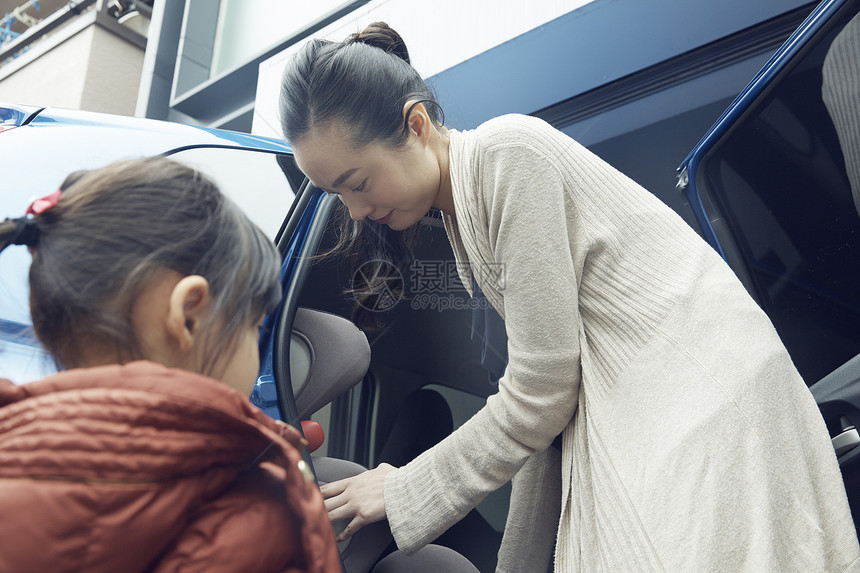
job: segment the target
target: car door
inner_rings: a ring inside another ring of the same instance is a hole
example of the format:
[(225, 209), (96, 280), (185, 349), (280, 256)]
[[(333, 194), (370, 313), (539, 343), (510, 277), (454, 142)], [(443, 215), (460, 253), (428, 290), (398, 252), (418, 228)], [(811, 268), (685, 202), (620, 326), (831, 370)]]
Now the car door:
[(679, 169), (679, 185), (703, 237), (726, 259), (773, 323), (817, 401), (832, 436), (856, 522), (860, 521), (860, 436), (854, 426), (860, 423), (860, 144), (860, 0), (824, 0), (723, 115)]

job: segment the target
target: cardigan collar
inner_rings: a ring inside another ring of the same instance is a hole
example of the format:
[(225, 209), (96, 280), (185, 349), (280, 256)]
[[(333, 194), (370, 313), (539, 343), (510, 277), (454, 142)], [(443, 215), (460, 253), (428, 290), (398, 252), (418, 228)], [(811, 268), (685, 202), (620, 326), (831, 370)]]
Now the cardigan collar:
[(455, 211), (454, 216), (443, 214), (443, 222), (456, 259), (458, 263), (458, 275), (470, 296), (474, 296), (473, 281), (478, 284), (486, 297), (504, 319), (503, 298), (496, 284), (486, 280), (489, 273), (480, 272), (481, 265), (488, 269), (496, 264), (489, 236), (489, 223), (486, 212), (480, 166), (479, 138), (475, 131), (459, 132), (451, 129), (449, 149), (449, 168)]

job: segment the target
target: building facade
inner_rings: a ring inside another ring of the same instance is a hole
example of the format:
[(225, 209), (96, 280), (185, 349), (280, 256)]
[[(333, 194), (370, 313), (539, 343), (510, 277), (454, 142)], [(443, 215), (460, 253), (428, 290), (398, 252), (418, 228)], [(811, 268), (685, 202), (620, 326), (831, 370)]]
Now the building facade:
[(380, 0), (297, 2), (274, 0), (173, 0), (155, 3), (137, 111), (138, 115), (280, 137), (277, 106), (279, 76), (287, 57), (311, 37), (339, 40), (376, 20), (386, 21), (404, 36), (415, 66), (438, 93), (449, 127), (466, 130), (493, 116), (514, 112), (542, 116), (615, 165), (683, 214), (680, 196), (675, 191), (675, 168), (724, 109), (816, 4), (800, 0), (646, 0), (549, 0), (532, 3), (510, 0), (440, 0), (430, 5), (412, 0)]
[(84, 0), (76, 2), (4, 0), (0, 6), (2, 34), (0, 45), (0, 102), (36, 106), (48, 106), (129, 115), (135, 112), (143, 65), (151, 2), (124, 0)]

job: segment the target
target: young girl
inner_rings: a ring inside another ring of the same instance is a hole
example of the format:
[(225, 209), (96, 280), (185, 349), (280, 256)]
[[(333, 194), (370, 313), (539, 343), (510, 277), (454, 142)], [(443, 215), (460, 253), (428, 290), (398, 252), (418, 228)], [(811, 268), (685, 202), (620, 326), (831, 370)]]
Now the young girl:
[[(288, 63), (282, 80), (281, 103), (283, 133), (293, 146), (298, 165), (317, 187), (340, 196), (355, 224), (344, 240), (413, 229), (431, 207), (440, 209), (464, 285), (476, 283), (506, 322), (509, 362), (498, 391), (476, 415), (453, 434), (403, 467), (382, 466), (322, 489), (331, 519), (352, 519), (344, 538), (368, 522), (387, 518), (399, 549), (410, 554), (460, 519), (487, 494), (516, 476), (498, 567), (500, 571), (543, 571), (554, 553), (555, 571), (843, 571), (860, 564), (860, 551), (834, 451), (817, 407), (767, 318), (719, 256), (664, 204), (562, 133), (534, 117), (511, 115), (497, 118), (468, 133), (445, 129), (432, 93), (412, 67), (400, 36), (380, 22), (343, 42), (311, 41)], [(560, 455), (550, 444), (561, 433)]]
[(277, 251), (260, 230), (204, 176), (172, 160), (161, 157), (121, 162), (71, 176), (59, 191), (33, 203), (24, 217), (0, 223), (0, 249), (19, 244), (31, 249), (30, 300), (34, 332), (64, 372), (20, 386), (0, 382), (0, 571), (278, 571), (341, 571), (333, 532), (313, 477), (301, 457), (302, 440), (297, 430), (268, 418), (247, 400), (259, 366), (257, 339), (262, 317), (280, 301)]

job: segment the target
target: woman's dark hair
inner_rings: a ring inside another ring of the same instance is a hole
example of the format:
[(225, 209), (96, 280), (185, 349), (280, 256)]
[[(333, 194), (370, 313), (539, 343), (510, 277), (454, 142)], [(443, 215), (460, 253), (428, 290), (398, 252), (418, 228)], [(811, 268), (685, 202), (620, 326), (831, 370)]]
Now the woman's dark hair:
[[(395, 149), (401, 147), (408, 138), (408, 118), (414, 105), (423, 104), (432, 122), (441, 128), (444, 121), (441, 109), (431, 89), (411, 65), (407, 48), (399, 34), (383, 22), (375, 22), (359, 33), (350, 35), (342, 43), (316, 39), (309, 42), (287, 63), (282, 79), (280, 97), (281, 124), (285, 139), (295, 144), (313, 129), (330, 121), (337, 121), (357, 148), (372, 143), (378, 143)], [(382, 265), (393, 264), (402, 270), (408, 264), (417, 231), (416, 227), (399, 232), (370, 221), (351, 221), (345, 208), (341, 210), (342, 224), (337, 245), (328, 254), (348, 252), (353, 255), (354, 265), (376, 260)], [(386, 290), (387, 284), (370, 282), (354, 286), (353, 292), (359, 304), (358, 311), (368, 306), (365, 299)], [(404, 115), (404, 108), (409, 101), (414, 102)], [(364, 274), (371, 277), (382, 276), (373, 272)]]
[[(75, 366), (77, 357), (90, 347), (113, 349), (120, 363), (143, 358), (131, 321), (134, 304), (158, 273), (169, 268), (183, 275), (202, 275), (210, 284), (212, 324), (199, 325), (208, 354), (204, 372), (211, 373), (236, 340), (236, 334), (261, 315), (274, 309), (280, 300), (279, 257), (274, 245), (209, 179), (194, 170), (164, 156), (115, 162), (101, 169), (72, 173), (61, 186), (63, 192), (58, 205), (29, 220), (29, 226), (37, 229), (37, 239), (30, 245), (34, 256), (29, 273), (31, 313), (35, 334), (61, 367)], [(0, 222), (0, 250), (20, 241), (21, 220)]]
[(280, 97), (281, 124), (285, 140), (295, 143), (314, 128), (331, 120), (337, 120), (358, 147), (374, 142), (396, 147), (404, 143), (408, 135), (403, 110), (408, 101), (424, 104), (432, 122), (442, 126), (441, 109), (429, 87), (410, 63), (408, 51), (400, 35), (385, 23), (377, 22), (341, 42), (310, 40), (288, 63), (282, 77)]

